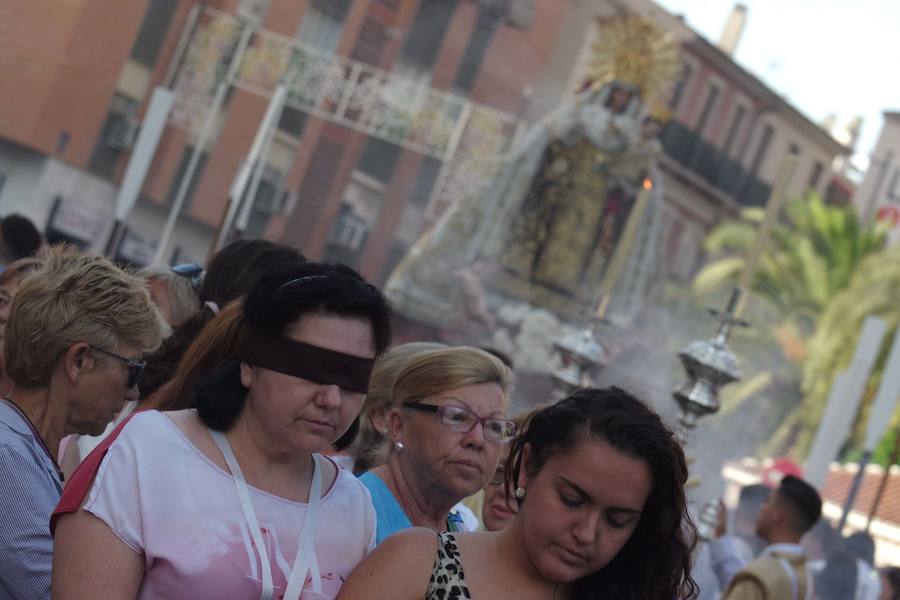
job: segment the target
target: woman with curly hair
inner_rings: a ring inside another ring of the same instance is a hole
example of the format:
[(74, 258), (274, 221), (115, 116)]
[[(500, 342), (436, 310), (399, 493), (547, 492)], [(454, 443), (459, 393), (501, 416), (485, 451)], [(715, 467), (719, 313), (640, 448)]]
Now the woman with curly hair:
[(449, 598), (535, 598), (578, 600), (667, 600), (696, 597), (697, 588), (690, 576), (691, 557), (697, 533), (688, 513), (684, 489), (688, 473), (684, 454), (673, 432), (664, 425), (657, 414), (628, 392), (614, 388), (580, 390), (562, 401), (534, 413), (512, 446), (506, 475), (520, 508), (512, 524), (502, 531), (458, 534), (412, 529), (393, 535), (355, 569), (341, 591), (341, 600), (361, 600), (388, 596), (401, 600)]

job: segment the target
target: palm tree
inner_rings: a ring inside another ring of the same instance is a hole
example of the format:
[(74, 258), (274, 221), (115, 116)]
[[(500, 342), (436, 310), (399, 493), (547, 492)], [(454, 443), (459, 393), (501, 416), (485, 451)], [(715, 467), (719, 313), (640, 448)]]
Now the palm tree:
[[(801, 445), (808, 444), (811, 431), (820, 417), (835, 373), (844, 369), (851, 359), (863, 321), (869, 315), (879, 316), (888, 323), (889, 332), (895, 332), (900, 318), (900, 245), (867, 255), (860, 262), (847, 287), (836, 294), (821, 313), (815, 333), (809, 341), (809, 352), (802, 369), (802, 388), (806, 394), (797, 415), (804, 432), (800, 437)], [(890, 343), (884, 345), (867, 389), (854, 432), (853, 439), (858, 441), (863, 433), (870, 401), (876, 392)], [(894, 333), (889, 333), (885, 338), (892, 341)]]
[[(816, 194), (788, 203), (785, 220), (773, 228), (771, 238), (760, 259), (748, 290), (750, 319), (755, 324), (767, 323), (765, 330), (770, 341), (774, 339), (786, 361), (776, 372), (750, 373), (746, 384), (732, 391), (731, 403), (735, 403), (760, 390), (760, 384), (780, 379), (799, 382), (803, 400), (785, 419), (773, 439), (779, 446), (795, 441), (802, 453), (808, 442), (808, 435), (797, 435), (804, 426), (808, 429), (818, 421), (834, 374), (850, 359), (843, 354), (827, 354), (830, 342), (855, 336), (859, 329), (858, 323), (843, 321), (834, 312), (834, 302), (853, 303), (847, 295), (853, 281), (855, 294), (866, 293), (859, 271), (866, 257), (872, 257), (866, 268), (885, 259), (880, 253), (885, 243), (884, 230), (863, 228), (852, 207), (839, 207), (825, 204)], [(738, 220), (722, 223), (709, 234), (704, 247), (713, 260), (695, 277), (693, 288), (697, 296), (706, 297), (733, 287), (744, 268), (744, 259), (754, 241), (764, 211), (754, 208), (744, 210)], [(771, 349), (771, 342), (758, 335), (763, 345)], [(849, 353), (853, 350), (854, 343), (849, 343)]]

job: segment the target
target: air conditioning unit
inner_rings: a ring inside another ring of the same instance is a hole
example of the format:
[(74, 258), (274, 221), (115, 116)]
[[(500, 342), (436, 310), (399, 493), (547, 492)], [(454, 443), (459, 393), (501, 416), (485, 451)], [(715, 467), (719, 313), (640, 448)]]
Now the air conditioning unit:
[(123, 118), (113, 123), (107, 135), (106, 142), (109, 147), (118, 150), (127, 150), (132, 147), (136, 139), (140, 126), (139, 120), (132, 118)]
[(366, 221), (362, 218), (354, 214), (350, 211), (343, 211), (332, 226), (327, 239), (331, 243), (345, 248), (352, 251), (358, 250), (361, 246), (367, 232), (368, 228)]
[(289, 193), (286, 190), (279, 194), (274, 187), (268, 186), (260, 186), (253, 208), (257, 212), (269, 215), (283, 214)]

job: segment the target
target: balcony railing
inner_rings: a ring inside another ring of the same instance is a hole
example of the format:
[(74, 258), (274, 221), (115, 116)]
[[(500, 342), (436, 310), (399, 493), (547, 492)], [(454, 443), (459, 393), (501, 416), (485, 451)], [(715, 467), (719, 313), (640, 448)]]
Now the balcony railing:
[(735, 199), (739, 204), (747, 206), (760, 206), (764, 205), (771, 191), (771, 186), (761, 181), (755, 176), (746, 171), (739, 163), (727, 157), (717, 148), (706, 141), (696, 133), (688, 129), (681, 123), (672, 120), (666, 127), (660, 137), (661, 141), (666, 152), (670, 157), (693, 172), (712, 185)]

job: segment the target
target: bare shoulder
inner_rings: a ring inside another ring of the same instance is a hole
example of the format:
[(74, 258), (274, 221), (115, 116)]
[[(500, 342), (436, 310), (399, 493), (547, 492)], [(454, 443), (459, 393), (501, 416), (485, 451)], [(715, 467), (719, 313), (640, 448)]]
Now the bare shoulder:
[(424, 597), (429, 583), (437, 550), (438, 538), (434, 531), (424, 528), (413, 528), (393, 534), (380, 545), (361, 563), (356, 567), (341, 589), (339, 600), (364, 600), (388, 597), (398, 600), (419, 600)]
[(143, 575), (144, 559), (143, 555), (123, 542), (102, 520), (83, 510), (61, 516), (56, 529), (53, 553), (52, 597), (56, 600), (85, 600), (95, 598), (132, 598), (136, 596)]

